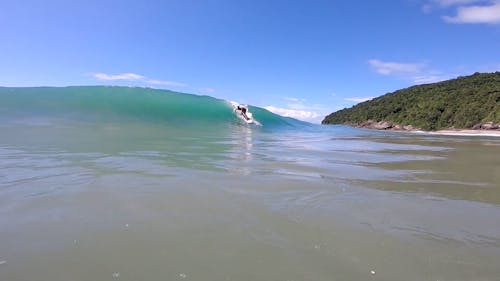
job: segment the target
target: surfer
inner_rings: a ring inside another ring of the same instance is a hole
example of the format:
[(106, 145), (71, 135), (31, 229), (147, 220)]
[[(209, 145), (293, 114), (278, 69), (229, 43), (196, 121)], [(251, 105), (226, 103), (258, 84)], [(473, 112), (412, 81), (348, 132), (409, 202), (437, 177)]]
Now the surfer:
[(242, 116), (247, 120), (251, 120), (250, 119), (246, 114), (247, 110), (245, 107), (238, 105), (237, 107), (237, 111), (238, 110), (240, 111)]

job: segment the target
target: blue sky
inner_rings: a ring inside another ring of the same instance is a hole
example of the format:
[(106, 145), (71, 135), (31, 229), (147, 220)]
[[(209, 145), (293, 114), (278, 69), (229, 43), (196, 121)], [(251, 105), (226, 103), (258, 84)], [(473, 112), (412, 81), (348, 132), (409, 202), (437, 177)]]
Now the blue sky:
[(476, 72), (500, 71), (500, 0), (467, 0), (295, 1), (225, 0), (123, 1), (3, 0), (0, 5), (0, 86), (126, 85), (131, 86), (144, 86), (212, 96), (265, 107), (275, 112), (318, 123), (329, 112), (353, 105), (362, 100), (413, 85), (438, 81)]

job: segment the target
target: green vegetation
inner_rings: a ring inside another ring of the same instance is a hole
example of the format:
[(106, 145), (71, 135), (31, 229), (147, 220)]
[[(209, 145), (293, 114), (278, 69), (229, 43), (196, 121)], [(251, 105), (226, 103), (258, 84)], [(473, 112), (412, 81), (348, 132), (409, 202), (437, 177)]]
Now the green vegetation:
[(447, 128), (454, 128), (461, 129), (470, 128), (479, 123), (491, 122), (500, 123), (500, 72), (493, 73), (477, 73), (473, 75), (436, 83), (415, 86), (389, 93), (369, 101), (361, 103), (353, 107), (335, 112), (325, 117), (321, 124), (343, 124), (358, 125), (368, 120), (381, 121), (386, 121), (401, 125), (409, 125), (426, 130), (435, 130)]

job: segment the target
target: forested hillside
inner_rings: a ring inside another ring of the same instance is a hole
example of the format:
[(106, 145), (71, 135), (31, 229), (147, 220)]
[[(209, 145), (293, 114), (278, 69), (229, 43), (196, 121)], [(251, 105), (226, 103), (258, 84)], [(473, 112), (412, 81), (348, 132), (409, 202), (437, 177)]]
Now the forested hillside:
[(500, 72), (493, 73), (477, 73), (473, 75), (436, 83), (415, 86), (389, 93), (369, 101), (361, 103), (353, 107), (335, 112), (325, 117), (322, 124), (347, 124), (356, 126), (368, 121), (380, 122), (385, 121), (402, 126), (408, 125), (425, 130), (435, 130), (449, 128), (471, 128), (487, 122), (500, 123)]

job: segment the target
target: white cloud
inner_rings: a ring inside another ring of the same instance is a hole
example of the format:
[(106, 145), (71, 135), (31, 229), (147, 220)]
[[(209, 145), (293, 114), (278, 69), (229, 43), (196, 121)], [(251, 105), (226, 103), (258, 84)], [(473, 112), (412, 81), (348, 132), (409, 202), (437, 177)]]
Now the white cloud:
[(272, 112), (283, 116), (290, 117), (301, 120), (313, 123), (320, 123), (325, 115), (330, 112), (330, 108), (327, 108), (324, 104), (312, 103), (307, 103), (308, 99), (297, 97), (284, 97), (285, 102), (285, 106), (281, 107), (269, 106), (263, 107)]
[(344, 98), (344, 100), (352, 102), (354, 102), (358, 103), (370, 100), (374, 98), (375, 97), (352, 97), (350, 98)]
[(90, 75), (97, 80), (108, 81), (127, 81), (140, 82), (151, 85), (173, 86), (176, 87), (184, 87), (188, 85), (179, 82), (160, 80), (150, 79), (142, 75), (132, 73), (112, 74), (100, 73), (95, 73)]
[(456, 9), (456, 14), (453, 16), (446, 15), (441, 17), (445, 22), (452, 23), (486, 24), (500, 24), (500, 0), (429, 0), (423, 4), (422, 9), (425, 13), (429, 13), (434, 10), (442, 9), (447, 10), (452, 9)]
[(113, 74), (99, 73), (95, 73), (91, 75), (98, 80), (112, 81), (119, 80), (133, 81), (142, 80), (146, 78), (144, 76), (133, 73), (127, 73), (112, 75)]
[(376, 59), (372, 59), (367, 62), (375, 69), (377, 73), (385, 75), (397, 74), (406, 73), (418, 73), (425, 65), (421, 63), (409, 63), (389, 62), (383, 61)]
[(491, 5), (485, 6), (476, 6), (458, 7), (456, 15), (451, 17), (449, 16), (443, 16), (443, 18), (446, 22), (453, 23), (477, 23), (496, 24), (500, 24), (500, 1)]
[(316, 112), (312, 111), (301, 110), (285, 108), (280, 108), (272, 106), (265, 106), (264, 108), (276, 114), (278, 114), (286, 117), (290, 117), (301, 120), (309, 122), (319, 122), (318, 118), (322, 117), (321, 115)]

